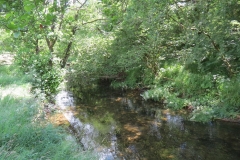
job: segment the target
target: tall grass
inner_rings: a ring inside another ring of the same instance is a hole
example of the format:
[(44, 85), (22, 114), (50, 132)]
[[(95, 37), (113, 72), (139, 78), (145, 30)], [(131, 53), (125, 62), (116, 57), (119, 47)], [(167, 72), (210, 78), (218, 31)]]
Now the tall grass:
[(30, 81), (30, 79), (27, 75), (21, 74), (16, 67), (17, 66), (9, 65), (3, 65), (1, 66), (0, 64), (0, 87), (6, 87), (12, 85), (19, 85), (26, 84), (29, 79)]
[(221, 75), (213, 75), (210, 73), (193, 73), (186, 69), (181, 65), (175, 64), (173, 65), (167, 65), (160, 69), (156, 77), (154, 82), (154, 86), (149, 90), (142, 94), (143, 98), (148, 99), (152, 99), (158, 101), (163, 101), (166, 105), (168, 107), (175, 109), (180, 109), (184, 107), (190, 107), (193, 111), (191, 120), (202, 121), (208, 121), (215, 118), (234, 118), (239, 114), (240, 110), (240, 101), (239, 97), (240, 93), (240, 74), (235, 76), (230, 79)]
[(47, 123), (40, 119), (36, 119), (36, 116), (39, 112), (39, 105), (29, 92), (29, 84), (27, 83), (30, 79), (24, 75), (19, 74), (15, 66), (0, 66), (0, 159), (11, 160), (42, 159), (65, 160), (70, 160), (75, 159), (79, 160), (84, 159), (97, 159), (92, 153), (84, 151), (81, 148), (73, 137), (67, 138), (69, 136), (64, 129), (57, 127)]

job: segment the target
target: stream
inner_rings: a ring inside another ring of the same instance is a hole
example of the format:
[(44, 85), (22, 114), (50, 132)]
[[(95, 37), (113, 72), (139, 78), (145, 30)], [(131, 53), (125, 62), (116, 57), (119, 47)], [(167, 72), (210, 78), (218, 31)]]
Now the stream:
[(170, 159), (183, 160), (240, 160), (240, 125), (236, 123), (220, 122), (221, 121), (205, 123), (195, 122), (187, 120), (187, 114), (183, 111), (172, 111), (163, 107), (161, 104), (153, 102), (146, 102), (139, 96), (132, 92), (126, 92), (107, 89), (102, 89), (96, 92), (85, 94), (81, 100), (74, 100), (72, 95), (67, 92), (62, 92), (57, 98), (58, 105), (62, 108), (64, 116), (66, 117), (75, 131), (80, 142), (85, 149), (92, 149), (98, 153), (100, 160), (159, 160), (166, 160)]

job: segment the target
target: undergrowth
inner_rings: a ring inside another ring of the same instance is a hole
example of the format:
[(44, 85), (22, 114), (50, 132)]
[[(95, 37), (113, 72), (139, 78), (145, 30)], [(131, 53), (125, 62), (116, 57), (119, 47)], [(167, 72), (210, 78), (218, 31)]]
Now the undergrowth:
[(160, 69), (154, 81), (154, 84), (151, 89), (142, 94), (142, 97), (147, 100), (147, 99), (151, 99), (165, 103), (167, 107), (175, 109), (181, 109), (185, 107), (189, 108), (193, 111), (191, 117), (192, 120), (201, 121), (207, 121), (212, 120), (216, 118), (235, 118), (239, 114), (240, 108), (240, 99), (239, 101), (240, 90), (239, 75), (234, 76), (230, 79), (221, 75), (217, 74), (215, 75), (210, 73), (204, 74), (193, 73), (188, 70), (180, 65), (176, 64), (174, 65), (166, 65)]
[(39, 117), (39, 105), (35, 98), (29, 93), (30, 86), (27, 82), (31, 79), (23, 75), (19, 74), (15, 66), (0, 66), (0, 80), (1, 84), (0, 89), (0, 136), (0, 159), (12, 160), (13, 159), (19, 160), (32, 159), (57, 159), (55, 160), (64, 159), (97, 159), (89, 152), (83, 151), (81, 147), (77, 143), (72, 136), (70, 139), (69, 136), (63, 128), (57, 127), (52, 126), (54, 125), (49, 124)]

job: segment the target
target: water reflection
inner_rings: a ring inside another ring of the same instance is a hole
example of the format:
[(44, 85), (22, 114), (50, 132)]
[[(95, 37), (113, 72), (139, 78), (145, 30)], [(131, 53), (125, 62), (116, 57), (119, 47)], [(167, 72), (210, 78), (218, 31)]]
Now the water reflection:
[[(89, 138), (82, 138), (82, 143), (94, 147), (94, 146), (100, 148), (100, 153), (105, 153), (104, 159), (148, 159), (152, 160), (157, 159), (170, 159), (191, 160), (196, 159), (203, 160), (234, 160), (240, 159), (240, 125), (228, 123), (213, 122), (206, 124), (188, 121), (185, 117), (185, 113), (175, 112), (163, 108), (162, 106), (156, 103), (143, 101), (140, 97), (136, 97), (125, 93), (108, 90), (108, 91), (101, 90), (103, 92), (97, 92), (94, 94), (90, 94), (77, 103), (76, 109), (78, 120), (84, 125), (78, 127), (85, 128), (85, 134), (80, 136)], [(88, 141), (95, 144), (89, 145)]]
[[(99, 130), (95, 129), (93, 125), (89, 123), (85, 123), (75, 116), (76, 112), (75, 111), (75, 107), (73, 99), (73, 97), (69, 92), (61, 91), (56, 97), (56, 101), (57, 105), (62, 109), (63, 114), (68, 121), (75, 132), (76, 136), (80, 139), (80, 143), (81, 143), (84, 149), (91, 149), (95, 150), (98, 154), (100, 160), (112, 160), (117, 158), (116, 153), (116, 136), (114, 132), (112, 132), (116, 129), (112, 126), (110, 130), (107, 131), (112, 134), (111, 135), (111, 142), (110, 147), (106, 147), (102, 145), (96, 141), (99, 136), (100, 138), (100, 134)], [(88, 113), (83, 112), (84, 118), (88, 118)]]

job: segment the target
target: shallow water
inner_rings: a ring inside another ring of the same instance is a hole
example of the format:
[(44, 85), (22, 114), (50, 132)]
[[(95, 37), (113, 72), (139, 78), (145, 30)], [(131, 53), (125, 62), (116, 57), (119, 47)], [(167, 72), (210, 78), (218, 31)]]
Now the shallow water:
[(199, 123), (189, 121), (185, 118), (186, 114), (182, 112), (174, 112), (164, 108), (164, 107), (157, 103), (143, 101), (140, 96), (126, 92), (119, 92), (111, 90), (103, 90), (93, 93), (85, 94), (85, 97), (77, 103), (75, 110), (76, 116), (82, 124), (92, 125), (91, 132), (87, 133), (89, 140), (89, 138), (95, 142), (82, 141), (83, 145), (87, 145), (89, 147), (98, 148), (99, 151), (102, 152), (101, 148), (107, 148), (107, 152), (112, 154), (110, 156), (106, 155), (103, 159), (127, 159), (131, 160), (140, 159), (159, 160), (163, 159), (194, 160), (240, 160), (240, 125), (232, 123), (220, 122)]

